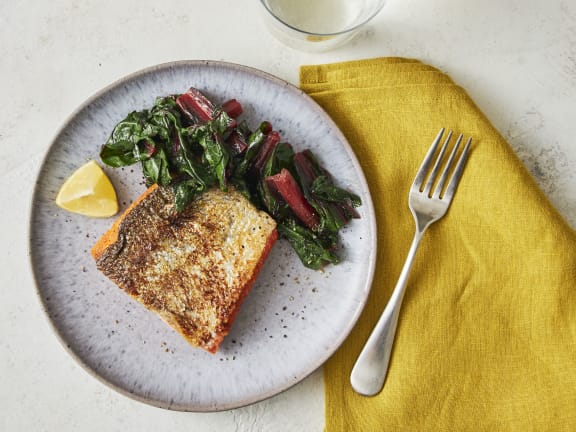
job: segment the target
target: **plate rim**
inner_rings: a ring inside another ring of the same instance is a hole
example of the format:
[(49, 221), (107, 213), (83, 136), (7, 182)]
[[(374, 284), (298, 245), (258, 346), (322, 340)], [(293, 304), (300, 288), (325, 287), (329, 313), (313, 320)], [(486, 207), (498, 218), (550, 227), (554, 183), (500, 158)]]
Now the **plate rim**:
[[(375, 272), (377, 253), (378, 236), (376, 216), (369, 185), (364, 172), (352, 147), (336, 123), (314, 99), (295, 85), (268, 72), (252, 67), (232, 62), (215, 60), (177, 60), (157, 64), (137, 70), (114, 80), (91, 95), (75, 108), (61, 123), (49, 141), (35, 173), (33, 188), (28, 207), (27, 241), (28, 253), (28, 264), (31, 270), (36, 296), (44, 313), (44, 317), (60, 344), (82, 369), (105, 386), (133, 400), (152, 406), (172, 411), (193, 412), (220, 412), (247, 406), (269, 399), (286, 391), (304, 380), (323, 366), (341, 346), (353, 330), (365, 307), (371, 290)], [(50, 316), (48, 308), (41, 291), (41, 281), (35, 265), (35, 250), (32, 237), (35, 214), (34, 210), (40, 186), (39, 178), (53, 147), (75, 117), (91, 104), (112, 90), (126, 83), (136, 80), (140, 77), (168, 69), (188, 66), (193, 67), (213, 67), (244, 72), (250, 75), (254, 75), (281, 86), (305, 99), (316, 108), (319, 115), (329, 124), (349, 155), (354, 169), (362, 186), (367, 193), (368, 201), (361, 203), (368, 217), (361, 223), (368, 223), (373, 234), (371, 239), (366, 281), (361, 290), (363, 295), (348, 323), (333, 344), (331, 349), (327, 350), (314, 362), (308, 372), (304, 371), (299, 377), (280, 388), (275, 387), (266, 392), (245, 399), (240, 403), (227, 403), (215, 406), (168, 403), (136, 394), (106, 379), (90, 366), (76, 353), (65, 339)]]

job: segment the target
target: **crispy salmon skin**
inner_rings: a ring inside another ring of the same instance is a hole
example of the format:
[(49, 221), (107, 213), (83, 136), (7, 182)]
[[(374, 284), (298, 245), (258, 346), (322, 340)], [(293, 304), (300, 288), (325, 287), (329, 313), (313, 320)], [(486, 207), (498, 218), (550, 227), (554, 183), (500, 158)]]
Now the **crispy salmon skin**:
[(134, 202), (92, 248), (91, 253), (99, 270), (145, 307), (156, 313), (193, 345), (215, 353), (229, 330), (243, 300), (251, 288), (277, 238), (276, 223), (269, 215), (257, 209), (240, 193), (234, 190), (224, 192), (218, 189), (211, 189), (201, 194), (183, 211), (177, 212), (174, 207), (174, 196), (171, 188), (152, 186)]

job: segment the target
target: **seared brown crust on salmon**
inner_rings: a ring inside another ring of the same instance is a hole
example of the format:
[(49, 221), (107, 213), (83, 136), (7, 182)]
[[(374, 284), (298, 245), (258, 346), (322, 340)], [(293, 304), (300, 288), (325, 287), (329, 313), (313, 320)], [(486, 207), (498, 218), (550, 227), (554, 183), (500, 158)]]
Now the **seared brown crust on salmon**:
[(91, 254), (94, 259), (98, 260), (108, 246), (117, 241), (118, 235), (118, 229), (120, 224), (128, 213), (129, 214), (132, 210), (135, 207), (144, 199), (158, 187), (158, 185), (154, 184), (138, 197), (116, 220), (112, 226), (98, 241), (91, 249)]
[(276, 223), (269, 215), (256, 209), (242, 194), (233, 190), (226, 192), (214, 189), (204, 192), (184, 211), (178, 213), (173, 206), (174, 198), (171, 189), (153, 186), (132, 204), (94, 246), (91, 252), (99, 269), (122, 289), (146, 307), (160, 316), (191, 344), (214, 353), (227, 333), (238, 312), (240, 305), (252, 286), (277, 237)]

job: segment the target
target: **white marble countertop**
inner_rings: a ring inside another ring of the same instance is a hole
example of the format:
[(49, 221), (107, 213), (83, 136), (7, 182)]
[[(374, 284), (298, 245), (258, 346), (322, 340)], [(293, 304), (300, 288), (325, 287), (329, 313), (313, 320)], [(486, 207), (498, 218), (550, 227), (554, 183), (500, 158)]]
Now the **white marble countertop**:
[(323, 380), (320, 370), (285, 393), (255, 405), (226, 412), (208, 414), (173, 412), (155, 408), (119, 395), (80, 368), (56, 339), (38, 301), (30, 272), (27, 253), (27, 224), (31, 194), (39, 163), (57, 129), (79, 104), (104, 86), (133, 71), (159, 63), (183, 59), (223, 60), (255, 67), (297, 84), (299, 65), (384, 56), (402, 56), (420, 59), (449, 73), (468, 92), (517, 152), (548, 196), (572, 226), (576, 226), (576, 24), (576, 3), (568, 0), (391, 0), (377, 18), (349, 45), (324, 54), (301, 53), (285, 47), (269, 36), (260, 19), (258, 0), (214, 0), (210, 1), (90, 0), (21, 0), (0, 2), (0, 180), (0, 240), (0, 431), (155, 431), (159, 430), (218, 431), (323, 431), (324, 422)]

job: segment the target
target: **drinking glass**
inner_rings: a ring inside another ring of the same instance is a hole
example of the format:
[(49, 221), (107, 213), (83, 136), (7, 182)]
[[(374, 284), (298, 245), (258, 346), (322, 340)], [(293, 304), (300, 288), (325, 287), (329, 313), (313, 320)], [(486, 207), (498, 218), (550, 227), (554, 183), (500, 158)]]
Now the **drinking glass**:
[(385, 4), (387, 0), (260, 0), (266, 24), (273, 35), (282, 42), (291, 47), (306, 51), (326, 51), (340, 46), (351, 39), (359, 30), (363, 26), (378, 14)]

